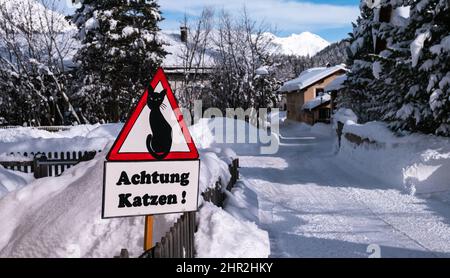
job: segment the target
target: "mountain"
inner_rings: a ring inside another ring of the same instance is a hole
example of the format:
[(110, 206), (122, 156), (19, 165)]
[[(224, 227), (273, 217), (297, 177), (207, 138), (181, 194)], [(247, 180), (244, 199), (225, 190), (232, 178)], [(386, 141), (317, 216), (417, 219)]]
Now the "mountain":
[(319, 36), (315, 34), (308, 32), (304, 32), (299, 34), (293, 34), (287, 37), (278, 37), (270, 33), (266, 33), (266, 35), (273, 39), (273, 51), (278, 54), (284, 55), (307, 56), (313, 56), (317, 53), (325, 48), (331, 44)]

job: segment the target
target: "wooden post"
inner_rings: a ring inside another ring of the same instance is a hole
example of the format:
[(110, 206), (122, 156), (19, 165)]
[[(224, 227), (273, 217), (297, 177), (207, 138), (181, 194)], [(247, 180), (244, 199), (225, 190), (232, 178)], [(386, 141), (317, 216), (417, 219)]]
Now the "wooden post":
[(149, 215), (145, 217), (145, 223), (144, 242), (144, 251), (150, 250), (153, 246), (153, 241), (152, 243), (153, 237), (153, 216), (151, 215)]

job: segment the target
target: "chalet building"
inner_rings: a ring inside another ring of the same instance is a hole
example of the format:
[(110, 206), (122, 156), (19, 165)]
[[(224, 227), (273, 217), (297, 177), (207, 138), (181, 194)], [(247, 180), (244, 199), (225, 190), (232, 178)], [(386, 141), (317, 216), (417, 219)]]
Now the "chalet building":
[(312, 124), (319, 122), (329, 122), (331, 114), (331, 95), (325, 92), (325, 87), (338, 77), (346, 73), (345, 65), (339, 65), (335, 66), (312, 68), (304, 71), (295, 79), (285, 82), (283, 86), (279, 89), (279, 93), (286, 95), (287, 117), (288, 119)]
[(208, 49), (204, 54), (193, 57), (188, 66), (185, 55), (187, 45), (189, 44), (189, 28), (182, 26), (180, 28), (180, 33), (176, 33), (160, 32), (160, 37), (165, 43), (164, 48), (168, 53), (163, 61), (162, 65), (172, 89), (174, 92), (178, 92), (178, 90), (183, 89), (187, 80), (194, 83), (190, 86), (197, 86), (200, 88), (204, 87), (209, 82), (211, 74), (214, 68), (214, 60), (211, 54), (212, 51)]

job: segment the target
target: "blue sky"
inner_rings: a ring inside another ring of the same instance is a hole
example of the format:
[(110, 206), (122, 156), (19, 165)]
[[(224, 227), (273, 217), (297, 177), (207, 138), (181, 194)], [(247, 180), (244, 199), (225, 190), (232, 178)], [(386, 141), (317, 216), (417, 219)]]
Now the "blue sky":
[[(158, 0), (165, 19), (162, 23), (160, 27), (166, 30), (177, 30), (185, 13), (191, 18), (194, 18), (200, 14), (203, 7), (208, 6), (213, 7), (218, 10), (223, 8), (227, 10), (232, 14), (240, 12), (245, 5), (252, 17), (259, 20), (263, 20), (277, 30), (277, 35), (282, 36), (287, 36), (293, 33), (300, 33), (304, 31), (309, 31), (318, 34), (328, 41), (333, 42), (347, 37), (347, 33), (351, 32), (351, 22), (355, 20), (359, 13), (359, 0)], [(62, 5), (67, 14), (74, 10), (70, 6), (70, 0), (60, 0)]]

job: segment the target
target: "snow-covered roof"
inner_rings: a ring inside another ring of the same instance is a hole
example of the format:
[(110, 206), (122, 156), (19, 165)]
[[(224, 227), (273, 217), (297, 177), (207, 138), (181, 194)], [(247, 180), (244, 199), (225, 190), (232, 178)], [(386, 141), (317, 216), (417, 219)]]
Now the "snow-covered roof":
[[(166, 31), (162, 31), (159, 33), (159, 37), (165, 44), (163, 49), (169, 53), (167, 54), (163, 61), (163, 67), (183, 67), (184, 63), (183, 59), (185, 50), (186, 52), (186, 47), (185, 43), (181, 41), (181, 37), (179, 33)], [(214, 65), (214, 61), (213, 56), (214, 51), (211, 47), (211, 49), (207, 49), (202, 61), (203, 67), (210, 67)], [(194, 57), (194, 64), (197, 64), (199, 57)]]
[(311, 110), (316, 108), (325, 103), (330, 101), (331, 99), (331, 95), (326, 93), (321, 96), (317, 96), (317, 97), (311, 100), (306, 102), (302, 107), (303, 110)]
[(324, 89), (325, 92), (328, 92), (341, 89), (343, 84), (347, 79), (347, 75), (345, 74), (344, 74), (337, 77), (327, 85)]
[(262, 66), (256, 70), (256, 74), (259, 75), (269, 75), (269, 70), (267, 66)]
[(312, 68), (304, 71), (296, 78), (292, 80), (285, 82), (283, 86), (280, 88), (279, 92), (291, 92), (301, 90), (308, 87), (313, 84), (320, 80), (325, 78), (341, 70), (347, 71), (345, 65), (338, 65), (331, 67), (322, 67)]

